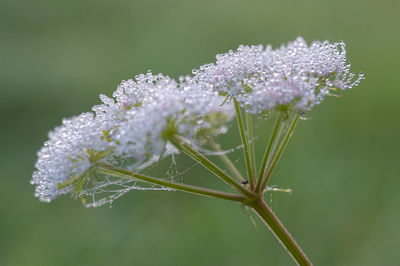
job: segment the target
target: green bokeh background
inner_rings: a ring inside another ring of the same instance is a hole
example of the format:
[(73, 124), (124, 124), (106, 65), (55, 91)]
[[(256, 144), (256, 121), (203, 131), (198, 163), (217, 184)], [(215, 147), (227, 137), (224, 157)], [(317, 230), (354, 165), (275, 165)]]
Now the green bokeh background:
[[(33, 197), (33, 188), (29, 182), (36, 158), (36, 152), (47, 138), (47, 132), (60, 123), (61, 118), (76, 115), (99, 103), (98, 93), (110, 95), (120, 81), (151, 69), (174, 77), (191, 73), (191, 69), (214, 60), (215, 55), (244, 44), (270, 43), (276, 46), (302, 35), (308, 40), (345, 40), (353, 71), (365, 71), (367, 79), (340, 99), (329, 98), (309, 114), (312, 119), (299, 124), (277, 170), (273, 175), (272, 184), (293, 188), (293, 194), (277, 193), (266, 196), (273, 209), (316, 265), (399, 265), (400, 223), (399, 119), (400, 45), (399, 1), (317, 1), (206, 0), (200, 1), (107, 1), (101, 0), (79, 1), (21, 1), (1, 0), (0, 5), (0, 88), (1, 132), (0, 169), (1, 173), (0, 228), (0, 265), (273, 265), (290, 265), (294, 264), (275, 238), (259, 222), (254, 226), (247, 212), (233, 203), (174, 192), (129, 192), (111, 206), (88, 209), (66, 197), (48, 204), (41, 203)], [(185, 176), (187, 181), (206, 179), (209, 186), (221, 184), (209, 174), (196, 167)], [(257, 122), (257, 155), (261, 156), (268, 124)], [(221, 140), (225, 148), (234, 147), (240, 142), (233, 125), (232, 130)], [(178, 160), (178, 167), (183, 170), (194, 164), (189, 160)], [(233, 159), (239, 159), (240, 153), (234, 153)], [(237, 162), (243, 171), (243, 159)]]

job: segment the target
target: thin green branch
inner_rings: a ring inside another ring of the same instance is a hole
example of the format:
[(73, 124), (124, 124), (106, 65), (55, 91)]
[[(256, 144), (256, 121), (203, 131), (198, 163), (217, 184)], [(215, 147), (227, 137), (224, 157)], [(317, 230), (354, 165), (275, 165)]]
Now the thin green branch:
[(282, 144), (289, 129), (293, 120), (288, 117), (283, 116), (283, 120), (277, 134), (277, 136), (275, 139), (271, 152), (267, 162), (266, 169), (265, 167), (266, 170), (270, 167), (271, 163), (275, 158), (281, 145)]
[(127, 178), (134, 179), (154, 184), (189, 193), (211, 197), (224, 199), (239, 202), (246, 202), (246, 197), (242, 196), (215, 190), (184, 184), (175, 183), (144, 175), (132, 172), (128, 170), (111, 165), (109, 164), (103, 163), (97, 168), (97, 172), (103, 174), (121, 178)]
[(311, 266), (312, 264), (310, 260), (309, 260), (304, 252), (297, 243), (277, 217), (263, 200), (259, 200), (252, 203), (250, 206), (273, 233), (275, 236), (285, 248), (292, 257), (299, 265), (304, 266)]
[(218, 177), (242, 193), (247, 196), (254, 196), (254, 194), (246, 189), (239, 183), (227, 174), (221, 169), (207, 158), (199, 152), (191, 147), (183, 138), (177, 135), (175, 135), (168, 139), (178, 150), (182, 151), (191, 157), (217, 176)]
[(207, 141), (212, 148), (217, 152), (219, 153), (218, 155), (231, 172), (241, 183), (245, 181), (245, 180), (233, 163), (225, 153), (224, 154), (220, 147), (213, 139), (209, 138), (208, 137)]
[(253, 127), (253, 123), (252, 116), (250, 113), (246, 112), (246, 119), (247, 127), (249, 151), (251, 164), (253, 177), (254, 182), (257, 182), (255, 181), (256, 175), (256, 167), (255, 148), (254, 138)]
[(254, 187), (254, 181), (255, 177), (253, 172), (252, 169), (252, 163), (250, 159), (250, 155), (248, 146), (248, 142), (246, 136), (244, 125), (243, 121), (239, 104), (236, 100), (237, 99), (233, 99), (235, 108), (238, 125), (242, 143), (243, 145), (243, 149), (245, 160), (247, 172), (249, 180), (250, 188), (253, 189)]
[(277, 134), (278, 129), (281, 123), (282, 117), (282, 113), (279, 113), (278, 117), (275, 123), (272, 133), (271, 133), (267, 147), (265, 151), (260, 170), (258, 177), (257, 185), (256, 187), (256, 191), (259, 191), (261, 186), (263, 177), (265, 172), (268, 159), (269, 159), (272, 147)]
[(279, 148), (279, 149), (276, 154), (264, 175), (262, 183), (260, 187), (261, 191), (263, 190), (263, 189), (266, 185), (273, 171), (276, 166), (278, 161), (284, 150), (292, 134), (297, 123), (299, 118), (300, 117), (297, 113), (291, 124), (288, 131), (287, 132), (283, 141)]

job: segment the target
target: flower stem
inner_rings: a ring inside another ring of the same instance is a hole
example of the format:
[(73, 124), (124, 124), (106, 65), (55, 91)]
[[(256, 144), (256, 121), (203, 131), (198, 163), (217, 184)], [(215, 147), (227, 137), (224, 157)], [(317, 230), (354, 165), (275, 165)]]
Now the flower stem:
[(252, 116), (250, 113), (246, 112), (246, 119), (247, 127), (249, 151), (251, 164), (252, 169), (254, 186), (255, 186), (256, 179), (255, 181), (256, 176), (256, 164), (254, 138), (253, 127), (253, 123)]
[(282, 114), (280, 112), (276, 121), (272, 132), (263, 158), (260, 170), (258, 177), (257, 185), (256, 187), (256, 191), (258, 191), (263, 188), (261, 188), (262, 180), (266, 169), (266, 165), (271, 152), (272, 147), (277, 134), (278, 129), (281, 123), (282, 118)]
[(250, 154), (247, 140), (243, 121), (239, 104), (236, 99), (233, 99), (235, 108), (238, 125), (242, 143), (243, 145), (243, 149), (246, 165), (246, 167), (248, 175), (250, 187), (252, 190), (254, 187), (254, 181), (255, 177), (253, 171), (252, 163), (250, 159)]
[(101, 163), (101, 165), (97, 168), (97, 172), (103, 174), (121, 178), (127, 178), (134, 179), (154, 184), (189, 193), (211, 197), (224, 199), (239, 202), (245, 202), (247, 201), (246, 197), (242, 196), (215, 190), (184, 184), (175, 183), (144, 175), (132, 172), (128, 170), (114, 166), (110, 164), (105, 163)]
[(212, 148), (216, 151), (220, 153), (219, 155), (224, 164), (228, 167), (231, 172), (240, 182), (244, 182), (245, 180), (240, 173), (233, 163), (226, 154), (222, 153), (223, 152), (220, 147), (213, 139), (209, 138), (208, 137), (207, 141)]
[(261, 185), (260, 187), (261, 191), (263, 190), (267, 183), (273, 171), (276, 166), (278, 161), (284, 150), (292, 134), (297, 123), (299, 118), (300, 117), (297, 113), (291, 124), (288, 131), (287, 132), (282, 143), (279, 148), (268, 169), (264, 174), (263, 180)]
[(261, 200), (255, 201), (249, 205), (259, 217), (263, 221), (292, 257), (297, 263), (297, 264), (302, 266), (305, 265), (307, 266), (312, 264), (303, 251), (290, 234), (277, 217), (265, 202), (266, 201), (259, 199)]
[(177, 135), (171, 136), (169, 140), (178, 150), (182, 151), (191, 157), (196, 161), (202, 165), (213, 173), (218, 177), (246, 196), (254, 196), (254, 194), (246, 189), (239, 183), (227, 174), (221, 169), (207, 158), (199, 152), (191, 147), (183, 138)]

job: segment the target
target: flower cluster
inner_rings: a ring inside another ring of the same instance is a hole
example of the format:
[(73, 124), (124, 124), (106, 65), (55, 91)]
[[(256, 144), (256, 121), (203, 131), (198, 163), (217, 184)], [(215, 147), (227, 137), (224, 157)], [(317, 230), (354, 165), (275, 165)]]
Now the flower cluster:
[(38, 159), (31, 183), (36, 185), (36, 196), (43, 201), (48, 202), (60, 195), (72, 192), (78, 195), (89, 180), (96, 176), (95, 167), (100, 162), (111, 160), (116, 156), (122, 158), (134, 158), (136, 162), (142, 162), (155, 156), (161, 156), (167, 147), (168, 138), (175, 134), (181, 135), (195, 143), (201, 141), (204, 137), (225, 132), (224, 124), (233, 117), (233, 110), (230, 105), (222, 105), (224, 98), (219, 96), (210, 86), (201, 86), (189, 78), (181, 78), (179, 83), (169, 77), (149, 73), (136, 76), (136, 80), (123, 81), (113, 94), (114, 99), (100, 94), (103, 104), (92, 107), (95, 113), (85, 113), (70, 119), (64, 119), (62, 125), (49, 134), (49, 139), (38, 153)]
[(53, 131), (49, 133), (49, 140), (44, 143), (44, 145), (38, 153), (38, 160), (35, 166), (37, 170), (34, 173), (31, 183), (36, 185), (36, 189), (35, 196), (40, 198), (43, 201), (48, 202), (55, 198), (60, 194), (65, 194), (72, 191), (72, 186), (62, 186), (66, 181), (71, 185), (80, 182), (84, 182), (87, 177), (89, 179), (91, 167), (93, 162), (105, 159), (111, 146), (102, 136), (102, 132), (99, 128), (93, 113), (84, 113), (76, 117), (62, 120), (62, 125), (58, 127)]
[(332, 91), (345, 90), (357, 85), (363, 77), (361, 73), (356, 79), (354, 73), (350, 73), (350, 64), (346, 62), (346, 53), (344, 43), (313, 42), (309, 47), (301, 37), (293, 42), (274, 50), (269, 46), (241, 46), (235, 51), (230, 51), (226, 54), (218, 55), (216, 64), (207, 64), (193, 71), (194, 77), (181, 77), (178, 82), (162, 74), (154, 75), (150, 72), (136, 76), (135, 80), (122, 81), (111, 98), (100, 94), (102, 104), (92, 107), (93, 113), (84, 113), (76, 117), (64, 120), (62, 125), (49, 134), (49, 138), (38, 153), (38, 159), (32, 181), (36, 186), (36, 196), (43, 201), (49, 202), (60, 194), (71, 193), (79, 195), (90, 179), (97, 178), (96, 169), (97, 164), (120, 158), (133, 158), (135, 162), (149, 162), (151, 158), (160, 157), (168, 151), (168, 140), (175, 135), (181, 135), (195, 145), (201, 145), (206, 137), (226, 132), (226, 123), (233, 118), (233, 109), (228, 99), (234, 98), (249, 113), (260, 114), (276, 110), (302, 113), (310, 109)]
[(362, 73), (355, 79), (355, 74), (350, 72), (350, 65), (346, 60), (346, 50), (343, 42), (336, 43), (322, 42), (315, 41), (309, 47), (301, 37), (296, 40), (275, 50), (268, 46), (241, 46), (235, 51), (230, 51), (226, 54), (218, 55), (216, 64), (207, 64), (193, 71), (196, 81), (203, 83), (212, 84), (220, 93), (234, 98), (249, 112), (256, 114), (264, 113), (277, 109), (291, 110), (301, 113), (311, 109), (315, 104), (319, 104), (325, 96), (330, 94), (330, 91), (345, 90), (349, 89), (356, 85), (364, 78)]

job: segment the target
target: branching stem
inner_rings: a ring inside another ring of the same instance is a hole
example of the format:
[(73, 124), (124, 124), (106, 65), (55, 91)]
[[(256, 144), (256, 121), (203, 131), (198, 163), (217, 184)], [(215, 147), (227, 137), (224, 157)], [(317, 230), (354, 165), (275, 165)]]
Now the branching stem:
[(297, 113), (291, 124), (284, 138), (284, 139), (271, 163), (268, 167), (267, 171), (264, 173), (263, 180), (260, 187), (261, 191), (263, 190), (267, 183), (281, 156), (290, 138), (297, 123), (299, 118), (300, 117)]
[(260, 170), (258, 177), (257, 185), (256, 187), (256, 191), (260, 191), (260, 188), (262, 191), (261, 183), (262, 185), (262, 180), (265, 172), (268, 159), (270, 156), (271, 151), (274, 141), (275, 141), (278, 129), (281, 123), (282, 118), (282, 114), (280, 112), (276, 121), (268, 143), (267, 147), (265, 151)]
[[(248, 189), (222, 170), (205, 156), (191, 146), (189, 142), (179, 135), (172, 135), (168, 140), (179, 150), (185, 153), (232, 187), (239, 191), (241, 195), (233, 194), (221, 191), (200, 187), (167, 181), (133, 172), (105, 163), (99, 163), (96, 171), (103, 174), (121, 178), (129, 178), (189, 193), (211, 197), (224, 199), (241, 203), (250, 207), (267, 226), (296, 262), (299, 265), (311, 266), (312, 264), (303, 251), (277, 217), (263, 199), (263, 191), (277, 163), (291, 136), (299, 118), (298, 115), (294, 118), (288, 128), (283, 130), (281, 134), (283, 138), (277, 133), (282, 121), (282, 114), (279, 114), (269, 141), (262, 163), (256, 189), (256, 193)], [(238, 123), (242, 141), (243, 143), (249, 180), (254, 185), (254, 173), (255, 169), (254, 154), (254, 147), (248, 144), (238, 103), (234, 99), (238, 119)], [(243, 178), (229, 158), (225, 156), (225, 162), (236, 176), (241, 180)], [(246, 116), (248, 135), (253, 142), (253, 135), (251, 123), (251, 118)], [(277, 152), (272, 152), (273, 146), (277, 146)], [(209, 143), (218, 149), (218, 145), (213, 142)], [(251, 184), (249, 188), (254, 188)]]
[(206, 157), (198, 151), (191, 147), (191, 145), (184, 139), (180, 136), (174, 134), (169, 140), (177, 149), (185, 153), (221, 179), (243, 194), (251, 197), (255, 195), (243, 186), (231, 177)]
[(137, 173), (105, 163), (102, 163), (97, 169), (98, 173), (121, 178), (127, 178), (134, 179), (157, 185), (185, 192), (211, 197), (224, 199), (239, 202), (246, 202), (247, 198), (241, 195), (237, 195), (220, 191), (190, 185), (171, 182), (148, 176)]

